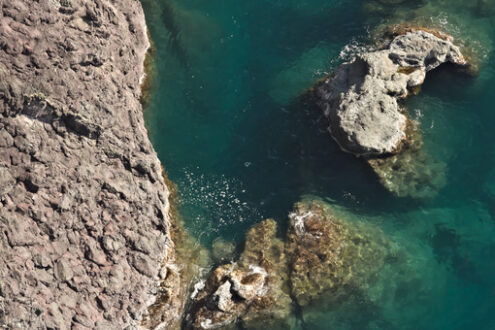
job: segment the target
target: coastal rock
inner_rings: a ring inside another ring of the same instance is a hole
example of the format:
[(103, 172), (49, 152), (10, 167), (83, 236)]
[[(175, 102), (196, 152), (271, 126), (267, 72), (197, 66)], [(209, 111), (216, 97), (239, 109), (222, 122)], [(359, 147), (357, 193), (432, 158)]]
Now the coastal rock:
[(186, 328), (197, 329), (219, 328), (224, 329), (237, 329), (237, 323), (241, 329), (295, 329), (297, 322), (293, 315), (295, 305), (304, 317), (311, 317), (311, 312), (315, 306), (333, 304), (337, 306), (352, 300), (356, 294), (365, 294), (394, 251), (392, 242), (378, 229), (374, 226), (337, 219), (328, 205), (318, 199), (310, 199), (296, 204), (289, 217), (290, 221), (285, 242), (278, 238), (276, 224), (273, 220), (266, 220), (251, 228), (246, 237), (245, 248), (238, 262), (217, 267), (210, 275), (203, 289), (198, 293), (189, 310), (192, 319)]
[(449, 40), (445, 40), (422, 30), (411, 30), (405, 34), (397, 36), (386, 49), (357, 55), (355, 59), (337, 68), (333, 74), (315, 87), (315, 96), (319, 105), (330, 122), (329, 129), (333, 137), (343, 150), (359, 156), (375, 156), (397, 153), (406, 138), (406, 127), (407, 119), (398, 103), (398, 99), (406, 97), (409, 93), (408, 88), (418, 86), (423, 82), (425, 73), (443, 63), (448, 62), (460, 65), (467, 65), (458, 47)]
[[(444, 63), (451, 63), (465, 68), (468, 64), (451, 37), (442, 33), (428, 30), (427, 29), (403, 29), (402, 34), (396, 35), (384, 49), (358, 54), (353, 60), (338, 67), (331, 76), (317, 84), (313, 91), (316, 102), (328, 119), (330, 134), (342, 149), (357, 156), (372, 160), (372, 166), (383, 182), (401, 181), (401, 179), (389, 179), (393, 172), (383, 171), (389, 164), (392, 169), (399, 162), (405, 163), (405, 161), (382, 161), (381, 159), (393, 156), (402, 157), (404, 145), (417, 145), (412, 139), (409, 128), (413, 125), (400, 101), (409, 95), (415, 93), (426, 77), (426, 73)], [(401, 178), (412, 175), (416, 184), (421, 181), (415, 173), (415, 167), (401, 166), (408, 171), (406, 175), (399, 174)], [(422, 197), (415, 190), (398, 194), (416, 197)], [(396, 189), (386, 184), (390, 191), (396, 193)]]
[(162, 322), (172, 329), (180, 317), (183, 304), (178, 280), (170, 287), (160, 287), (157, 276), (162, 266), (174, 270), (175, 258), (174, 245), (170, 237), (169, 192), (162, 176), (159, 160), (148, 138), (139, 101), (144, 58), (149, 45), (143, 12), (140, 3), (134, 0), (45, 0), (35, 1), (3, 0), (0, 10), (0, 284), (0, 326), (12, 329), (80, 329), (84, 328), (119, 329), (137, 326), (159, 290), (168, 294), (167, 308), (170, 312)]
[(240, 322), (244, 329), (258, 329), (262, 326), (272, 329), (290, 329), (292, 320), (291, 315), (292, 309), (291, 300), (287, 291), (283, 287), (282, 276), (287, 273), (286, 268), (283, 242), (276, 237), (276, 223), (272, 220), (267, 220), (252, 228), (246, 235), (246, 248), (238, 263), (220, 266), (213, 271), (206, 282), (204, 289), (199, 292), (190, 309), (192, 317), (191, 323), (185, 328), (200, 329), (218, 328), (227, 329), (236, 329), (235, 323)]

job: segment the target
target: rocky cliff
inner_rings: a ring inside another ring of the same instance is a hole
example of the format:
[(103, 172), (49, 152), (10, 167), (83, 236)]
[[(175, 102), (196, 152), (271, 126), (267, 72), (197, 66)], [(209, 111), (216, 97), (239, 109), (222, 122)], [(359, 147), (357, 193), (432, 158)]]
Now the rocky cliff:
[(159, 160), (148, 138), (139, 101), (144, 59), (149, 45), (142, 8), (138, 0), (0, 0), (0, 325), (23, 329), (119, 329), (137, 327), (157, 293), (160, 277), (174, 285), (161, 285), (160, 293), (168, 297), (162, 304), (169, 313), (159, 320), (169, 327), (179, 317), (182, 304), (176, 296), (182, 294), (177, 286), (179, 268), (175, 267), (174, 245), (170, 238), (169, 193), (162, 176)]

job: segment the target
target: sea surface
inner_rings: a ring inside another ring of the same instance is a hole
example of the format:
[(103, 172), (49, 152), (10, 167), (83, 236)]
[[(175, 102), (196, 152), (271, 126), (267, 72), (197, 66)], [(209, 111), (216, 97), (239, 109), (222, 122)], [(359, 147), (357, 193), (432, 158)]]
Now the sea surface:
[[(304, 329), (495, 329), (495, 0), (228, 0), (142, 0), (156, 50), (151, 102), (144, 113), (152, 141), (171, 180), (177, 184), (180, 197), (180, 212), (191, 235), (208, 249), (218, 236), (242, 246), (246, 229), (266, 218), (276, 218), (283, 233), (291, 207), (304, 196), (318, 196), (334, 206), (341, 216), (368, 222), (379, 227), (395, 242), (408, 252), (407, 267), (383, 271), (381, 285), (373, 289), (374, 300), (357, 306), (316, 310), (298, 324)], [(429, 73), (419, 95), (409, 98), (406, 103), (410, 116), (419, 122), (427, 152), (446, 166), (446, 185), (433, 200), (418, 200), (395, 197), (385, 190), (364, 162), (340, 150), (326, 132), (326, 120), (300, 97), (317, 80), (332, 72), (334, 68), (369, 46), (382, 27), (407, 22), (441, 29), (453, 35), (463, 50), (480, 68), (479, 75), (473, 78), (443, 67)]]

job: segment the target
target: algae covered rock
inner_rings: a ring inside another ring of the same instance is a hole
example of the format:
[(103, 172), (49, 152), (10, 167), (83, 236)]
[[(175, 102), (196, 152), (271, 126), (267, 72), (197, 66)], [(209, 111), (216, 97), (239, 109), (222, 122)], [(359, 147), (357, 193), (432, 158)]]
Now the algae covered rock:
[(315, 305), (337, 304), (333, 307), (351, 301), (358, 295), (365, 295), (367, 288), (372, 284), (378, 273), (390, 257), (393, 245), (380, 230), (370, 224), (339, 220), (334, 216), (330, 206), (317, 199), (296, 203), (294, 210), (289, 216), (289, 227), (284, 241), (277, 237), (277, 229), (275, 221), (269, 219), (258, 224), (249, 230), (246, 236), (245, 248), (238, 262), (217, 267), (211, 274), (190, 308), (191, 319), (186, 328), (197, 329), (219, 328), (224, 329), (237, 329), (236, 323), (241, 329), (296, 329), (294, 309), (297, 305), (304, 318), (310, 319)]
[(400, 154), (392, 155), (388, 157), (367, 159), (367, 161), (379, 178), (382, 185), (388, 190), (398, 197), (431, 198), (434, 197), (440, 189), (444, 187), (446, 183), (446, 175), (447, 167), (445, 163), (435, 158), (423, 150), (423, 140), (417, 124), (409, 120), (408, 135), (409, 139), (403, 146)]
[(322, 300), (336, 302), (352, 292), (358, 291), (367, 287), (385, 262), (390, 250), (390, 244), (383, 233), (376, 227), (359, 223), (346, 222), (336, 218), (327, 203), (317, 200), (297, 203), (294, 210), (289, 216), (290, 220), (287, 236), (287, 248), (286, 252), (289, 257), (289, 272), (292, 295), (301, 308)]

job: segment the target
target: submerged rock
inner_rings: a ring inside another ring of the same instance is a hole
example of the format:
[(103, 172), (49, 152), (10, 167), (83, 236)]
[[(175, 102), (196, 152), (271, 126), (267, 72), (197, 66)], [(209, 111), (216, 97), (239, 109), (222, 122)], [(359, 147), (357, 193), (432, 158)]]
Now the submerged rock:
[(335, 217), (330, 207), (323, 202), (316, 200), (296, 204), (295, 209), (290, 215), (289, 229), (287, 235), (286, 252), (289, 258), (291, 296), (295, 298), (298, 305), (303, 308), (322, 300), (327, 301), (338, 302), (351, 292), (355, 292), (367, 287), (374, 276), (384, 264), (390, 250), (390, 243), (385, 237), (384, 233), (374, 226), (342, 221)]
[[(411, 134), (413, 125), (404, 109), (400, 104), (401, 99), (415, 93), (424, 80), (427, 72), (447, 62), (463, 67), (468, 65), (458, 47), (453, 44), (453, 39), (445, 34), (424, 29), (403, 28), (384, 49), (359, 54), (353, 60), (338, 67), (331, 76), (317, 84), (314, 89), (314, 96), (318, 105), (329, 120), (329, 130), (332, 137), (344, 151), (372, 160), (370, 163), (390, 191), (400, 196), (424, 197), (416, 185), (437, 175), (430, 175), (429, 170), (417, 171), (417, 165), (424, 163), (400, 159), (405, 155), (410, 158), (411, 152), (419, 153), (419, 143), (413, 139), (419, 135)], [(406, 183), (412, 190), (405, 190), (398, 186), (411, 179), (412, 183)], [(393, 170), (399, 165), (401, 169), (397, 178)], [(437, 188), (442, 185), (438, 182), (433, 184)], [(394, 159), (385, 159), (388, 157), (397, 157)]]
[(423, 150), (423, 141), (417, 123), (410, 121), (407, 133), (409, 137), (408, 141), (404, 144), (400, 153), (386, 157), (380, 158), (371, 158), (366, 161), (373, 169), (378, 176), (383, 186), (398, 197), (430, 198), (435, 196), (440, 189), (446, 184), (446, 175), (447, 167), (445, 163), (436, 159)]
[(236, 323), (243, 329), (295, 329), (294, 307), (298, 306), (304, 315), (307, 309), (321, 303), (343, 303), (359, 292), (364, 292), (387, 261), (393, 249), (392, 244), (380, 230), (371, 225), (343, 221), (334, 217), (330, 207), (322, 201), (312, 200), (298, 203), (289, 217), (290, 221), (285, 242), (276, 237), (276, 223), (272, 220), (267, 220), (253, 227), (247, 234), (245, 248), (238, 262), (221, 266), (214, 270), (190, 308), (191, 319), (186, 328), (199, 329), (219, 328), (224, 329), (237, 329)]
[(235, 243), (228, 241), (225, 240), (221, 238), (217, 238), (213, 241), (212, 246), (212, 256), (215, 262), (225, 262), (233, 259), (234, 257), (235, 252), (236, 248)]

